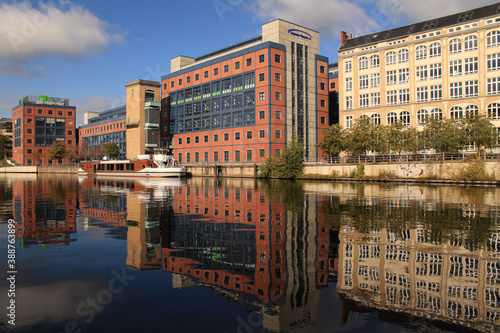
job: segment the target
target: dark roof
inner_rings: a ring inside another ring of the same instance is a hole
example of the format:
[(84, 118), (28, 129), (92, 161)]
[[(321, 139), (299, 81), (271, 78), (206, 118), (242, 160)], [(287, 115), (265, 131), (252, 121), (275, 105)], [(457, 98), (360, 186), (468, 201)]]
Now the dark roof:
[(447, 16), (442, 17), (388, 30), (358, 37), (349, 39), (342, 45), (339, 47), (339, 51), (370, 44), (374, 44), (383, 41), (399, 38), (403, 38), (412, 34), (425, 32), (470, 21), (476, 20), (498, 14), (500, 13), (500, 3), (496, 3), (482, 7)]

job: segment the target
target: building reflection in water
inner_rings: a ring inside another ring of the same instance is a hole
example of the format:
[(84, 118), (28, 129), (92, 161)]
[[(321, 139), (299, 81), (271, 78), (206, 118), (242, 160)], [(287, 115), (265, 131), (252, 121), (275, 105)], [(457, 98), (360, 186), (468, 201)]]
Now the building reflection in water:
[(16, 221), (16, 237), (19, 238), (20, 246), (29, 248), (34, 245), (41, 245), (41, 247), (46, 249), (53, 245), (69, 245), (71, 241), (76, 241), (71, 238), (71, 234), (76, 233), (76, 215), (77, 205), (76, 201), (78, 184), (75, 179), (68, 175), (61, 175), (57, 178), (51, 177), (38, 177), (31, 175), (27, 175), (21, 179), (12, 182), (12, 200), (14, 220)]
[(252, 305), (254, 312), (262, 316), (264, 328), (273, 331), (281, 331), (314, 324), (317, 320), (319, 301), (319, 289), (328, 285), (328, 244), (329, 232), (319, 226), (316, 216), (316, 196), (303, 195), (300, 199), (300, 209), (294, 212), (286, 209), (287, 203), (274, 197), (264, 190), (256, 187), (253, 181), (225, 181), (224, 186), (212, 186), (205, 180), (194, 180), (190, 185), (176, 189), (173, 202), (175, 217), (162, 229), (162, 235), (170, 235), (162, 250), (162, 266), (164, 270), (174, 273), (173, 286), (180, 288), (196, 285), (209, 286), (229, 299)]
[(426, 320), (436, 320), (446, 323), (469, 327), (483, 331), (492, 331), (498, 328), (500, 317), (500, 259), (500, 217), (498, 206), (492, 207), (478, 203), (463, 202), (458, 205), (425, 201), (362, 199), (355, 198), (339, 203), (339, 207), (351, 207), (344, 210), (340, 230), (338, 291), (342, 298), (358, 306), (413, 315)]

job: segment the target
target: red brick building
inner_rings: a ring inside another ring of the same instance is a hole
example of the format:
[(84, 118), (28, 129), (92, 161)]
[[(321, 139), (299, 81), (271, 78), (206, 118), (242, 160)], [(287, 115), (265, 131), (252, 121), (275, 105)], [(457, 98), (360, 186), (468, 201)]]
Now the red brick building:
[(64, 163), (62, 160), (56, 161), (52, 161), (48, 156), (49, 151), (54, 142), (64, 141), (68, 150), (75, 150), (76, 146), (76, 131), (75, 127), (76, 107), (69, 105), (69, 100), (41, 95), (43, 96), (27, 96), (21, 99), (19, 105), (13, 108), (13, 148), (12, 159), (18, 164), (27, 166), (32, 165), (51, 165)]

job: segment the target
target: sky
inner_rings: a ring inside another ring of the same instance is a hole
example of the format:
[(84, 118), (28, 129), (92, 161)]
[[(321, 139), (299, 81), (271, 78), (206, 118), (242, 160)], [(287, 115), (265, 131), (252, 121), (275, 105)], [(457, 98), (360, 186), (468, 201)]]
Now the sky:
[(162, 75), (170, 74), (170, 60), (180, 55), (196, 57), (259, 35), (263, 24), (279, 18), (316, 30), (320, 33), (320, 53), (336, 63), (341, 31), (363, 35), (459, 12), (493, 3), (487, 0), (321, 0), (209, 0), (199, 1), (145, 0), (141, 1), (95, 0), (76, 1), (62, 0), (30, 1), (0, 0), (0, 117), (12, 117), (12, 109), (22, 97), (29, 95), (47, 95), (53, 97), (69, 98), (70, 104), (77, 107), (77, 123), (83, 123), (83, 113), (87, 111), (102, 111), (125, 104), (125, 84), (136, 79), (160, 81)]

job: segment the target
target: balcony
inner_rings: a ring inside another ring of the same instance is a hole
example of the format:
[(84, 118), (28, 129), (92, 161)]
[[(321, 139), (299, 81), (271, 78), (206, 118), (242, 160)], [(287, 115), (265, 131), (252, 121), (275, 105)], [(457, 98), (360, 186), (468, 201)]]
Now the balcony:
[(146, 98), (145, 103), (145, 108), (150, 108), (155, 107), (160, 108), (161, 104), (161, 100), (160, 99), (150, 98)]

